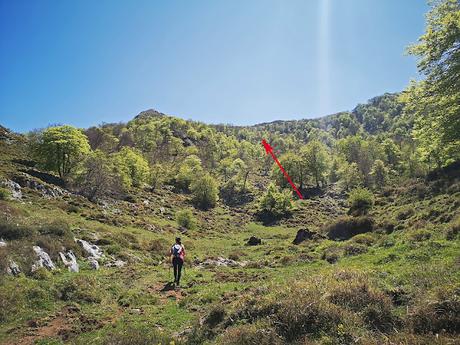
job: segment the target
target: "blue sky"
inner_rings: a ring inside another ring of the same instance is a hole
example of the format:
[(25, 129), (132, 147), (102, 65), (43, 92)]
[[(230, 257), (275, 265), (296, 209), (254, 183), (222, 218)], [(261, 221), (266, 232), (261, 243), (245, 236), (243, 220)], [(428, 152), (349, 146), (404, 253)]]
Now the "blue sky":
[(25, 131), (55, 123), (66, 123), (86, 127), (104, 122), (128, 121), (142, 110), (153, 108), (165, 113), (210, 123), (252, 124), (280, 119), (310, 118), (353, 108), (357, 104), (382, 93), (402, 90), (411, 78), (417, 77), (414, 58), (404, 55), (404, 49), (424, 32), (424, 15), (429, 8), (424, 0), (216, 0), (173, 1), (151, 0), (45, 1), (0, 0), (0, 124), (17, 131)]

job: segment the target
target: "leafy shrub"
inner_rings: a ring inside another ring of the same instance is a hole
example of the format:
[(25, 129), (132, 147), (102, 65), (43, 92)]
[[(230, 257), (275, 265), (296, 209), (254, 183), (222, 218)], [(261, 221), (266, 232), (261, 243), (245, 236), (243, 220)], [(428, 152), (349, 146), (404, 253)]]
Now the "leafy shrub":
[(327, 226), (326, 230), (328, 238), (335, 240), (346, 240), (356, 235), (373, 231), (374, 223), (372, 218), (366, 217), (345, 217), (339, 219), (335, 222)]
[(445, 331), (449, 333), (460, 333), (460, 298), (459, 289), (454, 290), (446, 289), (439, 292), (437, 298), (433, 301), (429, 303), (423, 301), (417, 306), (409, 317), (409, 321), (413, 330), (417, 333), (439, 333)]
[(19, 224), (14, 223), (4, 220), (0, 220), (0, 238), (7, 240), (16, 240), (28, 237), (32, 237), (36, 232), (35, 227)]
[(322, 259), (327, 261), (327, 262), (332, 264), (337, 262), (340, 259), (342, 252), (340, 248), (338, 246), (334, 245), (335, 246), (330, 246), (324, 249), (321, 257)]
[(375, 238), (372, 234), (368, 233), (362, 233), (364, 234), (359, 234), (355, 236), (352, 238), (353, 242), (360, 244), (367, 245), (365, 246), (370, 246), (375, 242)]
[(18, 313), (22, 306), (26, 305), (26, 295), (20, 285), (12, 282), (8, 282), (0, 284), (0, 322), (4, 322), (15, 316)]
[(32, 276), (34, 279), (41, 280), (47, 280), (51, 278), (52, 276), (51, 272), (49, 271), (44, 267), (39, 267), (39, 268), (35, 270), (32, 274)]
[(150, 169), (148, 163), (145, 159), (140, 152), (130, 147), (124, 146), (121, 150), (113, 155), (114, 166), (121, 179), (122, 185), (126, 188), (135, 187), (139, 187), (148, 180), (150, 173)]
[(217, 305), (212, 308), (206, 317), (204, 322), (210, 327), (214, 327), (224, 320), (225, 314), (225, 310), (223, 306), (221, 305)]
[(348, 243), (350, 244), (345, 245), (344, 250), (345, 255), (350, 256), (352, 256), (362, 254), (367, 252), (368, 250), (366, 246), (361, 244), (353, 243)]
[(275, 185), (271, 183), (268, 188), (266, 192), (262, 197), (259, 202), (259, 212), (261, 216), (267, 215), (275, 218), (282, 217), (288, 215), (292, 211), (293, 207), (291, 193), (288, 191), (278, 191)]
[(415, 214), (415, 211), (413, 207), (411, 206), (409, 206), (404, 208), (397, 213), (396, 218), (399, 220), (405, 220), (409, 218)]
[(285, 338), (288, 343), (299, 339), (308, 334), (317, 335), (329, 332), (337, 327), (337, 325), (341, 322), (342, 316), (339, 308), (332, 304), (321, 298), (317, 291), (312, 291), (301, 289), (295, 291), (289, 291), (288, 295), (283, 298), (279, 299), (274, 317), (274, 321), (278, 333)]
[(166, 240), (162, 239), (156, 239), (149, 242), (146, 248), (146, 250), (150, 252), (155, 255), (159, 255), (162, 256), (166, 255), (167, 251), (168, 251), (169, 245)]
[(421, 242), (427, 240), (431, 238), (431, 234), (429, 231), (422, 229), (418, 229), (420, 230), (416, 230), (409, 232), (408, 236), (409, 240), (411, 240), (417, 242)]
[(352, 190), (349, 194), (348, 199), (350, 209), (348, 214), (359, 215), (367, 214), (374, 204), (374, 196), (372, 192), (364, 188), (357, 188)]
[(0, 188), (0, 200), (8, 200), (10, 196), (10, 193), (8, 189), (1, 187)]
[(273, 326), (261, 324), (253, 324), (249, 325), (243, 325), (227, 329), (225, 333), (221, 336), (217, 343), (221, 345), (279, 345), (284, 344), (281, 337), (279, 337), (273, 329)]
[(218, 185), (216, 181), (212, 176), (208, 174), (204, 174), (204, 175), (196, 179), (191, 183), (190, 187), (193, 197), (193, 201), (196, 206), (202, 209), (207, 209), (211, 208), (215, 206), (218, 199)]
[(57, 284), (57, 292), (58, 298), (64, 301), (72, 301), (80, 303), (82, 302), (95, 303), (99, 303), (101, 300), (101, 292), (104, 289), (100, 285), (95, 277), (93, 276), (76, 275), (64, 279)]
[(40, 225), (38, 229), (39, 233), (43, 235), (50, 235), (58, 237), (62, 237), (66, 236), (68, 237), (72, 237), (72, 235), (71, 230), (69, 225), (66, 221), (60, 220), (56, 220), (49, 223)]
[(374, 329), (382, 331), (387, 331), (391, 329), (398, 323), (398, 319), (393, 314), (393, 306), (390, 298), (382, 292), (374, 288), (371, 288), (367, 282), (360, 281), (353, 278), (345, 284), (341, 284), (330, 292), (329, 299), (332, 303), (358, 313), (363, 318), (364, 322)]
[(113, 244), (106, 247), (105, 250), (109, 255), (115, 255), (119, 254), (122, 250), (122, 247), (118, 244)]
[(448, 229), (446, 233), (446, 239), (449, 240), (453, 240), (458, 237), (458, 235), (460, 232), (460, 217), (458, 218), (456, 218)]
[(183, 209), (185, 210), (181, 210), (176, 213), (176, 220), (179, 226), (192, 230), (195, 228), (196, 221), (191, 210), (189, 209)]
[(201, 160), (198, 156), (194, 155), (189, 155), (191, 156), (186, 157), (181, 165), (177, 174), (175, 178), (174, 184), (177, 189), (184, 191), (188, 191), (191, 187), (192, 182), (198, 177), (203, 174), (203, 170)]
[(223, 202), (230, 206), (243, 204), (249, 202), (253, 200), (253, 195), (250, 190), (244, 186), (243, 182), (238, 180), (237, 175), (226, 182), (226, 183), (221, 186), (220, 191), (220, 196)]

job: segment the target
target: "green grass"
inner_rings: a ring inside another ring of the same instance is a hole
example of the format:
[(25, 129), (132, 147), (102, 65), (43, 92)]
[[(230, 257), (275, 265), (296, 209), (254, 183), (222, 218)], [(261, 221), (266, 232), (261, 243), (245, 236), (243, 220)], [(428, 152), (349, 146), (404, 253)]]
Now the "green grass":
[[(292, 218), (283, 220), (274, 226), (264, 226), (251, 220), (249, 209), (242, 215), (223, 205), (207, 212), (193, 210), (197, 228), (180, 235), (187, 250), (186, 270), (182, 280), (183, 294), (176, 299), (158, 291), (171, 279), (169, 265), (163, 256), (179, 233), (173, 211), (184, 208), (187, 196), (168, 193), (160, 196), (139, 190), (137, 206), (120, 200), (104, 215), (104, 209), (77, 196), (64, 199), (44, 199), (33, 191), (26, 191), (24, 203), (10, 200), (0, 200), (0, 211), (20, 224), (33, 228), (57, 219), (69, 225), (71, 236), (90, 239), (96, 237), (107, 241), (100, 247), (106, 252), (129, 262), (125, 268), (104, 268), (93, 272), (78, 252), (82, 271), (77, 274), (68, 272), (62, 265), (52, 275), (32, 276), (27, 273), (15, 278), (0, 275), (0, 299), (3, 307), (0, 313), (0, 342), (23, 337), (31, 320), (43, 325), (70, 306), (76, 306), (75, 319), (67, 326), (74, 331), (70, 340), (76, 344), (101, 344), (115, 332), (122, 332), (129, 327), (156, 330), (170, 335), (191, 327), (197, 330), (198, 321), (204, 318), (217, 306), (224, 306), (226, 317), (246, 308), (250, 299), (269, 304), (281, 300), (286, 308), (291, 306), (283, 290), (310, 289), (312, 294), (327, 295), (339, 284), (334, 277), (349, 274), (366, 277), (372, 289), (391, 297), (397, 292), (402, 302), (391, 306), (391, 312), (409, 324), (408, 310), (417, 310), (429, 300), (436, 299), (439, 292), (460, 287), (460, 273), (458, 269), (460, 241), (453, 228), (458, 223), (459, 193), (433, 192), (428, 188), (424, 197), (408, 191), (409, 186), (396, 189), (387, 198), (377, 194), (375, 206), (369, 212), (376, 224), (376, 232), (357, 236), (347, 241), (339, 242), (327, 240), (308, 241), (296, 246), (291, 243), (298, 229), (304, 227), (319, 231), (345, 212), (339, 206), (336, 213), (326, 213), (323, 203), (333, 204), (336, 200), (311, 199), (300, 202)], [(23, 264), (31, 259), (30, 247), (44, 237), (38, 231), (36, 235), (9, 241), (7, 249), (0, 249), (0, 262), (4, 251)], [(363, 318), (360, 311), (352, 314), (345, 310), (338, 310), (357, 321), (355, 329), (345, 322), (344, 329), (329, 329), (316, 340), (328, 343), (328, 339), (339, 339), (339, 332), (371, 338), (373, 332), (361, 325)], [(199, 268), (198, 263), (206, 259), (219, 256), (247, 263), (246, 267), (221, 267)], [(67, 236), (57, 231), (45, 238), (56, 244)], [(421, 337), (428, 340), (428, 335), (413, 335), (409, 329), (400, 326), (401, 337)], [(246, 246), (249, 236), (262, 238), (262, 246)], [(385, 222), (393, 222), (396, 230), (389, 234), (382, 230)], [(61, 338), (40, 339), (40, 344), (61, 344)], [(11, 161), (0, 173), (12, 174), (17, 167)], [(170, 209), (163, 215), (158, 211), (162, 204), (172, 205)], [(332, 253), (338, 257), (333, 265), (324, 259)], [(213, 332), (223, 334), (227, 326), (219, 324)], [(151, 200), (148, 207), (141, 202), (147, 199)], [(63, 288), (73, 290), (63, 296)], [(237, 320), (240, 324), (251, 323), (247, 320)], [(22, 261), (19, 249), (24, 250), (24, 257)], [(209, 343), (214, 341), (213, 336), (208, 336)], [(332, 311), (334, 306), (324, 302)], [(68, 205), (78, 207), (77, 212)]]

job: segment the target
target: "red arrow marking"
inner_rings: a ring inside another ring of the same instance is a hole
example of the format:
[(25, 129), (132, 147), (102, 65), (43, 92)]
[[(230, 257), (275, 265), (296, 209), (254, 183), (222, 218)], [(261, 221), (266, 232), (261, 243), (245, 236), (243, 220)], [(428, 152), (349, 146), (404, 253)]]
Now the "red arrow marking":
[(299, 190), (297, 188), (292, 181), (290, 177), (285, 170), (277, 158), (273, 151), (273, 148), (269, 145), (265, 139), (262, 140), (262, 145), (263, 145), (265, 149), (267, 154), (270, 153), (272, 157), (277, 164), (289, 183), (296, 192), (300, 199), (303, 199), (303, 197)]

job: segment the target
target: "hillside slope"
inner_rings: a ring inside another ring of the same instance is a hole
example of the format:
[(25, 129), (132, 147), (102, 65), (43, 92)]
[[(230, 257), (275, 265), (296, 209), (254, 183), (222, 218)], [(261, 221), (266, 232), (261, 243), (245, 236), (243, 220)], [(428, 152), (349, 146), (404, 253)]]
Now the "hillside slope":
[[(290, 215), (262, 224), (257, 216), (258, 200), (271, 180), (267, 174), (257, 169), (250, 175), (254, 197), (243, 203), (231, 206), (221, 200), (215, 207), (207, 210), (193, 207), (192, 196), (167, 184), (130, 189), (119, 195), (106, 195), (91, 201), (79, 194), (78, 190), (41, 168), (28, 155), (27, 138), (2, 130), (0, 147), (3, 190), (0, 202), (0, 342), (7, 344), (58, 344), (63, 343), (120, 344), (175, 343), (268, 344), (286, 343), (359, 344), (458, 344), (460, 305), (459, 234), (460, 178), (458, 166), (433, 174), (432, 179), (407, 179), (404, 184), (389, 184), (385, 189), (375, 192), (375, 205), (366, 216), (348, 216), (347, 192), (337, 183), (330, 183), (304, 200), (297, 200)], [(196, 147), (205, 165), (213, 166), (208, 149), (210, 126), (175, 119), (160, 130), (164, 135), (155, 145), (171, 148), (165, 137), (180, 138), (182, 147)], [(178, 233), (182, 238), (188, 253), (182, 289), (174, 290), (171, 286), (170, 268), (165, 256)], [(180, 227), (175, 221), (177, 210), (191, 209), (197, 224), (191, 229)], [(32, 246), (37, 246), (47, 253), (55, 267), (43, 267), (31, 270), (39, 257)], [(154, 123), (168, 117), (150, 112), (139, 115), (135, 120), (136, 125)], [(70, 260), (69, 251), (75, 255), (79, 272), (71, 272), (60, 257), (61, 252)], [(110, 125), (110, 132), (120, 140), (132, 140), (122, 126)], [(292, 244), (299, 230), (303, 230), (304, 242)], [(253, 246), (246, 244), (251, 236), (261, 239), (261, 244)], [(100, 268), (94, 271), (95, 260)], [(84, 244), (96, 246), (89, 250)]]

